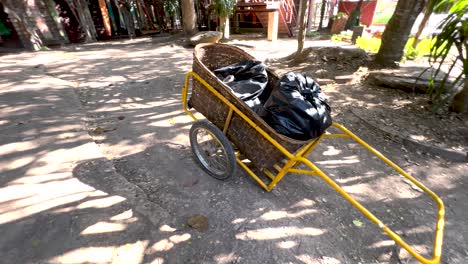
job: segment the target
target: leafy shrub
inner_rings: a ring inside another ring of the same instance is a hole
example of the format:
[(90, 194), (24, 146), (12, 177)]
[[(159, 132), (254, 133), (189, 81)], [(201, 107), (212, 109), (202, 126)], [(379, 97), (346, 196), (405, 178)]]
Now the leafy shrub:
[(372, 53), (377, 53), (380, 47), (381, 43), (381, 39), (379, 38), (372, 37), (368, 36), (364, 36), (362, 37), (358, 37), (356, 41), (356, 45), (367, 52)]
[(412, 60), (413, 59), (418, 58), (429, 55), (430, 53), (432, 39), (424, 39), (419, 42), (415, 49), (412, 45), (414, 41), (414, 37), (413, 37), (411, 38), (410, 38), (405, 46), (404, 50), (404, 54), (405, 58)]
[(335, 42), (346, 41), (350, 41), (352, 36), (352, 31), (343, 31), (339, 34), (335, 34), (333, 36), (332, 34), (331, 41)]
[[(415, 49), (411, 46), (414, 41), (414, 37), (410, 38), (405, 46), (404, 53), (405, 58), (410, 60), (428, 55), (430, 52), (431, 43), (431, 39), (425, 39), (421, 40)], [(380, 47), (382, 39), (368, 36), (364, 36), (362, 37), (357, 37), (356, 44), (359, 48), (363, 49), (367, 52), (372, 53), (377, 53)]]
[(339, 19), (343, 19), (348, 17), (349, 16), (345, 13), (343, 12), (339, 12), (331, 18), (333, 18), (333, 20)]

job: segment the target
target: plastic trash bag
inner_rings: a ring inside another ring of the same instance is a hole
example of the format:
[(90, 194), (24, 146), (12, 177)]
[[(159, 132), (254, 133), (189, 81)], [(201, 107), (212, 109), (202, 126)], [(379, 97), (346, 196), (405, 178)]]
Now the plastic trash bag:
[(320, 86), (311, 78), (307, 76), (290, 72), (281, 77), (278, 83), (265, 103), (263, 107), (258, 113), (267, 123), (279, 133), (294, 139), (301, 140), (306, 140), (313, 139), (321, 135), (332, 124), (331, 109), (327, 103), (324, 95), (321, 91)]
[(265, 65), (261, 61), (246, 60), (244, 61), (214, 70), (215, 75), (227, 85), (237, 97), (244, 101), (249, 107), (255, 111), (262, 104), (258, 98), (260, 94), (264, 91), (268, 81), (268, 77)]

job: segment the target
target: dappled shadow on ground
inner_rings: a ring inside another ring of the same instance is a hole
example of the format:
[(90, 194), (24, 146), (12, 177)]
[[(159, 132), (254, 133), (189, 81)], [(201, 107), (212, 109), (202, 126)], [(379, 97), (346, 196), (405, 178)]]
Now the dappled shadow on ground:
[[(310, 75), (320, 83), (333, 83), (321, 87), (330, 98), (330, 103), (335, 113), (351, 110), (357, 115), (368, 121), (374, 126), (383, 128), (385, 130), (420, 143), (453, 151), (457, 151), (463, 155), (468, 149), (468, 115), (447, 112), (447, 110), (439, 109), (437, 113), (433, 112), (434, 106), (430, 101), (429, 96), (424, 94), (415, 94), (413, 88), (414, 84), (410, 84), (407, 88), (410, 92), (376, 86), (368, 82), (362, 82), (367, 76), (368, 72), (367, 68), (370, 58), (364, 51), (352, 46), (344, 47), (316, 47), (305, 49), (305, 55), (302, 61), (296, 62), (289, 57), (285, 57), (267, 61), (268, 65), (276, 69), (281, 73), (291, 71), (302, 72)], [(404, 67), (409, 70), (415, 63), (409, 62)], [(421, 63), (418, 69), (423, 69), (430, 66)], [(408, 70), (401, 70), (406, 74), (416, 74)], [(388, 76), (397, 75), (396, 71)], [(336, 83), (329, 79), (336, 79)], [(428, 81), (426, 76), (426, 87)]]
[[(59, 54), (64, 58), (34, 69), (59, 78), (77, 89), (81, 106), (75, 107), (66, 98), (54, 98), (61, 90), (19, 93), (14, 90), (0, 101), (2, 112), (10, 118), (1, 124), (6, 136), (2, 138), (2, 166), (0, 213), (2, 237), (0, 247), (7, 260), (24, 263), (42, 261), (73, 263), (81, 262), (164, 263), (363, 263), (413, 261), (319, 179), (307, 176), (289, 175), (270, 193), (263, 192), (250, 177), (239, 169), (231, 180), (218, 181), (209, 177), (192, 161), (188, 133), (191, 122), (180, 109), (180, 96), (184, 75), (191, 65), (190, 50), (167, 46), (143, 48), (135, 51), (122, 46), (119, 50), (97, 51), (80, 50), (79, 55)], [(382, 219), (425, 253), (430, 253), (435, 206), (352, 142), (324, 142), (310, 157), (321, 168)], [(430, 156), (420, 157), (411, 151), (406, 154), (416, 165), (400, 156), (401, 151), (398, 145), (364, 129), (358, 121), (342, 113), (334, 118), (343, 123), (388, 154), (439, 194), (454, 208), (464, 208), (466, 177), (462, 177), (463, 168), (459, 163), (445, 168), (442, 162)], [(466, 229), (459, 220), (467, 217), (463, 210), (447, 209), (447, 236), (443, 259), (448, 263), (463, 263)], [(79, 117), (72, 114), (80, 107), (85, 111), (86, 131), (100, 147), (106, 158), (92, 156), (96, 149), (83, 149), (77, 162), (67, 163), (66, 154), (89, 143), (89, 139), (71, 133), (61, 141), (61, 126), (69, 134), (75, 129), (64, 125), (75, 125)], [(204, 233), (187, 227), (187, 218), (195, 213), (208, 216), (209, 228)], [(33, 124), (35, 115), (49, 116), (61, 104), (70, 104), (70, 113), (57, 114), (56, 120), (39, 119)], [(30, 136), (35, 136), (37, 147), (28, 144)], [(63, 171), (55, 171), (57, 162), (64, 164)], [(48, 158), (41, 171), (41, 167), (41, 154)], [(354, 226), (354, 219), (363, 222), (363, 227)], [(41, 100), (31, 103), (28, 98), (37, 98)], [(12, 128), (25, 126), (21, 131)], [(37, 62), (31, 59), (29, 66)]]
[[(150, 201), (169, 215), (168, 220), (162, 220), (153, 228), (152, 237), (145, 242), (146, 248), (141, 251), (145, 263), (155, 259), (178, 263), (210, 263), (239, 262), (244, 263), (273, 262), (310, 263), (332, 261), (345, 263), (360, 262), (398, 263), (413, 260), (360, 214), (350, 205), (319, 179), (306, 176), (288, 175), (272, 193), (266, 193), (246, 174), (239, 167), (233, 179), (220, 181), (211, 178), (195, 165), (191, 158), (191, 152), (188, 146), (168, 142), (155, 144), (141, 152), (121, 157), (113, 161), (116, 171), (132, 184), (140, 188)], [(347, 144), (325, 144), (310, 158), (376, 215), (424, 254), (429, 255), (431, 251), (435, 218), (435, 205), (389, 170), (381, 168), (376, 161), (354, 146)], [(443, 258), (449, 263), (462, 263), (463, 240), (456, 230), (463, 230), (462, 225), (453, 219), (455, 212), (449, 210), (447, 216), (447, 235), (456, 241), (447, 240)], [(76, 167), (75, 177), (95, 188), (114, 195), (130, 198), (125, 189), (118, 190), (119, 184), (109, 177), (89, 177), (79, 171), (94, 171), (88, 162)], [(466, 180), (460, 177), (457, 187), (447, 181), (445, 187), (437, 187), (431, 169), (424, 172), (416, 169), (415, 176), (420, 178), (445, 199), (455, 193), (460, 200)], [(187, 219), (193, 214), (201, 214), (209, 218), (209, 229), (203, 233), (187, 227)], [(352, 223), (356, 220), (361, 221), (364, 226), (358, 227)], [(453, 205), (451, 199), (448, 204)]]
[(468, 116), (452, 113), (446, 113), (438, 114), (431, 111), (433, 105), (429, 104), (427, 96), (419, 94), (410, 94), (397, 90), (384, 88), (367, 84), (360, 83), (352, 85), (333, 85), (325, 86), (324, 90), (330, 99), (333, 109), (337, 112), (350, 111), (361, 118), (373, 125), (400, 136), (424, 144), (454, 151), (466, 152), (468, 145), (468, 139), (466, 135), (468, 123)]
[(353, 74), (355, 72), (361, 67), (365, 67), (370, 63), (371, 59), (369, 55), (363, 50), (351, 45), (347, 45), (345, 46), (325, 46), (311, 47), (304, 49), (299, 58), (295, 58), (295, 53), (283, 58), (268, 60), (268, 65), (281, 73), (289, 71), (301, 72), (305, 72), (317, 79), (334, 79)]
[[(121, 78), (130, 83), (148, 79), (145, 75), (174, 77), (170, 73), (176, 69), (161, 69), (157, 64), (141, 63), (150, 57), (144, 52), (129, 59), (125, 57), (120, 62), (141, 75), (125, 75), (130, 70), (119, 69), (119, 71), (99, 54), (84, 53), (81, 57), (60, 51), (32, 54), (2, 56), (0, 86), (1, 127), (0, 152), (1, 171), (0, 186), (0, 228), (3, 236), (0, 242), (3, 260), (9, 263), (25, 263), (45, 261), (71, 263), (120, 261), (124, 263), (141, 263), (132, 251), (137, 250), (151, 234), (150, 221), (133, 217), (136, 203), (144, 208), (144, 202), (110, 194), (86, 184), (73, 175), (72, 169), (89, 159), (89, 164), (98, 163), (100, 171), (87, 172), (89, 176), (109, 175), (114, 167), (108, 162), (102, 162), (100, 151), (90, 139), (83, 122), (87, 120), (74, 89), (83, 85), (87, 89), (97, 88), (94, 84), (102, 82), (92, 78), (108, 74), (98, 71), (105, 69), (116, 72), (113, 77)], [(169, 53), (159, 52), (155, 59), (175, 59)], [(114, 50), (106, 56), (126, 55), (124, 50)], [(148, 102), (159, 102), (160, 98), (148, 98)], [(128, 103), (142, 101), (134, 96)], [(149, 211), (156, 212), (161, 211), (148, 207)], [(152, 120), (149, 116), (140, 121)], [(147, 51), (150, 42), (143, 50)]]
[[(81, 160), (98, 158), (95, 145), (91, 143), (80, 122), (82, 115), (78, 110), (80, 105), (73, 90), (58, 79), (53, 79), (36, 72), (26, 75), (18, 74), (16, 81), (2, 73), (0, 95), (1, 119), (0, 132), (0, 228), (2, 235), (0, 246), (2, 253), (2, 260), (6, 263), (22, 263), (41, 262), (62, 253), (82, 247), (84, 243), (79, 237), (81, 225), (77, 225), (80, 213), (85, 218), (93, 214), (93, 219), (100, 219), (101, 210), (96, 208), (107, 208), (112, 211), (112, 205), (120, 203), (122, 199), (118, 197), (113, 197), (82, 183), (72, 176), (72, 168)], [(94, 254), (99, 255), (98, 249)]]

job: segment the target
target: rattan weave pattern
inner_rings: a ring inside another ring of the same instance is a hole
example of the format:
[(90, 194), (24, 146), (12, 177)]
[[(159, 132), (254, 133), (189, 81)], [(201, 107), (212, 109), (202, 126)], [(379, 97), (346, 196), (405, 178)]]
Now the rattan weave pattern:
[[(235, 96), (225, 84), (214, 75), (213, 70), (239, 62), (243, 60), (250, 59), (255, 60), (255, 58), (239, 48), (234, 46), (223, 44), (200, 44), (195, 47), (193, 59), (193, 71), (219, 92), (273, 138), (285, 148), (293, 153), (310, 141), (298, 141), (279, 134), (266, 123), (241, 100)], [(227, 137), (240, 151), (245, 156), (259, 169), (270, 168), (285, 158), (283, 154), (252, 127), (239, 116), (234, 114), (227, 132)], [(192, 106), (209, 120), (222, 130), (230, 108), (222, 102), (199, 82), (194, 79), (191, 100)], [(270, 92), (278, 80), (278, 76), (273, 72), (267, 69), (269, 81), (266, 90), (267, 88)]]

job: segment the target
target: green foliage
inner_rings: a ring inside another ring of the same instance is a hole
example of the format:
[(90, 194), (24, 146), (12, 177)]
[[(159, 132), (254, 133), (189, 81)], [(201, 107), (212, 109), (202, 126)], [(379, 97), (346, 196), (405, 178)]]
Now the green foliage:
[(339, 34), (335, 34), (331, 36), (331, 41), (335, 42), (346, 41), (350, 41), (352, 36), (352, 31), (343, 31)]
[(363, 37), (358, 37), (356, 40), (356, 44), (359, 48), (363, 49), (367, 52), (372, 53), (377, 53), (380, 47), (381, 43), (381, 39), (379, 38), (372, 37), (368, 36), (361, 36)]
[(331, 36), (331, 41), (334, 42), (338, 42), (343, 41), (343, 36), (340, 35), (342, 34), (335, 34)]
[[(405, 46), (404, 53), (405, 58), (410, 60), (428, 55), (430, 52), (431, 43), (431, 39), (422, 39), (415, 49), (411, 46), (415, 38), (410, 38)], [(373, 53), (377, 53), (380, 47), (382, 39), (368, 36), (364, 36), (362, 37), (358, 37), (356, 41), (356, 45), (360, 48), (365, 50), (366, 52)]]
[(313, 37), (320, 36), (320, 32), (314, 31), (309, 31), (311, 32), (307, 32), (306, 35), (308, 37)]
[(234, 13), (234, 9), (236, 2), (236, 0), (214, 0), (213, 4), (215, 13), (219, 16), (221, 17), (225, 17), (225, 18), (230, 16)]
[(334, 20), (346, 18), (348, 17), (346, 13), (342, 12), (338, 12), (337, 14), (332, 17), (333, 19)]
[(414, 37), (413, 37), (408, 40), (408, 41), (405, 46), (404, 51), (404, 57), (411, 60), (417, 58), (418, 58), (429, 55), (430, 54), (431, 44), (432, 40), (427, 38), (420, 41), (416, 47), (417, 48), (413, 48), (412, 44), (414, 41)]
[(438, 13), (436, 14), (442, 13), (449, 12), (454, 3), (454, 1), (450, 0), (429, 0), (428, 4), (428, 8), (430, 9), (432, 13)]
[[(468, 77), (468, 0), (441, 0), (440, 4), (454, 4), (450, 9), (449, 14), (440, 24), (438, 28), (441, 32), (435, 38), (435, 40), (430, 50), (430, 63), (438, 65), (432, 76), (429, 86), (430, 88), (428, 92), (433, 100), (439, 101), (438, 107), (444, 104), (450, 96), (446, 97), (442, 100), (442, 95), (446, 89), (445, 86), (456, 65), (462, 63), (462, 71), (457, 75), (453, 84), (456, 85)], [(450, 65), (446, 74), (439, 87), (434, 87), (434, 79), (442, 70), (443, 65), (448, 63)]]
[(180, 10), (179, 1), (177, 0), (165, 0), (164, 3), (164, 10), (167, 16), (172, 17), (173, 17), (178, 14), (179, 14)]
[(392, 13), (384, 13), (378, 16), (376, 14), (376, 18), (374, 18), (373, 23), (376, 24), (387, 24), (392, 16), (394, 14)]

